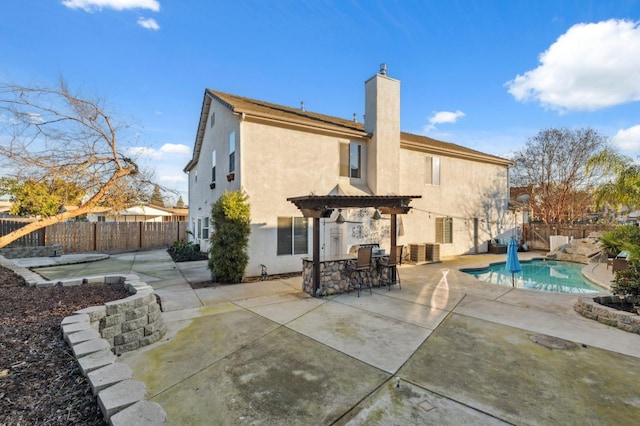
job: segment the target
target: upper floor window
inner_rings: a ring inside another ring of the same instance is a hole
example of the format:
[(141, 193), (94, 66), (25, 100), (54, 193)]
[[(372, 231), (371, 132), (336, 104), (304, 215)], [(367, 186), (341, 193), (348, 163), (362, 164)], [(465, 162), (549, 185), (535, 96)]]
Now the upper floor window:
[(210, 119), (210, 127), (213, 127), (215, 124), (215, 112), (212, 112)]
[(235, 172), (235, 131), (232, 131), (229, 136), (229, 173)]
[(438, 217), (435, 222), (436, 228), (435, 238), (437, 243), (452, 244), (453, 229), (452, 225), (454, 220), (450, 217)]
[(340, 176), (359, 179), (362, 178), (362, 145), (357, 143), (340, 143)]
[(440, 161), (439, 157), (434, 157), (426, 156), (425, 159), (425, 184), (432, 185), (440, 185)]
[(216, 152), (214, 149), (212, 152), (212, 182), (216, 182)]

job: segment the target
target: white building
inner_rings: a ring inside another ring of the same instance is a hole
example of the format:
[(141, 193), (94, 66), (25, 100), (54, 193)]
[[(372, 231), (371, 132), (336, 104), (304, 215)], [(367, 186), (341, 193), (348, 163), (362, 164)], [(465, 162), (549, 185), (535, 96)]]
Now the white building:
[[(189, 218), (193, 238), (205, 251), (209, 244), (211, 207), (224, 191), (244, 190), (248, 194), (252, 219), (247, 276), (259, 276), (263, 263), (271, 274), (300, 271), (303, 257), (310, 257), (312, 225), (287, 198), (313, 194), (376, 195), (422, 195), (421, 199), (413, 200), (411, 214), (403, 215), (398, 226), (398, 244), (438, 243), (441, 258), (486, 250), (486, 240), (498, 236), (510, 226), (507, 211), (509, 161), (454, 144), (400, 131), (400, 82), (387, 76), (385, 67), (365, 83), (365, 123), (344, 119), (206, 89), (192, 159), (183, 170), (189, 174)], [(389, 218), (373, 219), (374, 210), (351, 209), (342, 213), (347, 222), (336, 223), (337, 210), (331, 218), (321, 220), (321, 256), (346, 254), (354, 244), (377, 243), (388, 250)]]

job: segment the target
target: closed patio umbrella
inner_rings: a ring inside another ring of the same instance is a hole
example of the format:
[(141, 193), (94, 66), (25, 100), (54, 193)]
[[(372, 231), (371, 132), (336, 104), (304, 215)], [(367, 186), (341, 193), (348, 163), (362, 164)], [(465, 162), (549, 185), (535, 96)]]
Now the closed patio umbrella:
[(515, 287), (515, 273), (521, 272), (522, 269), (518, 258), (517, 251), (517, 246), (515, 238), (511, 236), (507, 249), (507, 253), (506, 270), (512, 273), (512, 286)]

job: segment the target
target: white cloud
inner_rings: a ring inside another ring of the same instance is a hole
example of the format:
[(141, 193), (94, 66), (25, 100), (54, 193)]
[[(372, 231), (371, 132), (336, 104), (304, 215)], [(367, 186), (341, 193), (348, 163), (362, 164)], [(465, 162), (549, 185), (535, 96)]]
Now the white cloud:
[(148, 147), (132, 147), (127, 149), (127, 154), (137, 158), (153, 159), (157, 160), (161, 159), (165, 156), (161, 151)]
[(516, 77), (505, 84), (509, 92), (519, 101), (539, 101), (543, 106), (562, 112), (569, 110), (595, 110), (611, 106), (640, 100), (640, 80), (637, 73), (640, 68), (640, 22), (613, 19), (596, 23), (576, 24), (556, 40), (540, 57), (540, 65), (536, 68)]
[(178, 155), (187, 157), (191, 155), (191, 149), (189, 146), (182, 144), (175, 144), (165, 143), (159, 150), (163, 153)]
[(147, 18), (139, 17), (137, 23), (142, 27), (148, 29), (155, 30), (159, 30), (160, 27), (158, 23), (152, 18)]
[(127, 154), (137, 158), (157, 160), (169, 159), (173, 160), (177, 157), (181, 157), (188, 158), (191, 154), (191, 149), (189, 146), (182, 144), (175, 144), (167, 143), (158, 149), (147, 147), (132, 147), (127, 149)]
[(429, 123), (423, 130), (427, 132), (436, 128), (436, 124), (450, 123), (454, 123), (460, 118), (464, 117), (465, 115), (462, 111), (456, 110), (455, 112), (447, 111), (434, 111), (432, 116), (429, 118), (428, 123)]
[(617, 147), (622, 150), (627, 151), (640, 151), (640, 125), (636, 125), (626, 129), (620, 129), (611, 139), (612, 143)]
[(62, 4), (67, 7), (73, 9), (82, 9), (87, 12), (99, 11), (105, 8), (109, 8), (117, 10), (136, 9), (148, 9), (157, 12), (160, 10), (160, 3), (156, 0), (62, 0)]

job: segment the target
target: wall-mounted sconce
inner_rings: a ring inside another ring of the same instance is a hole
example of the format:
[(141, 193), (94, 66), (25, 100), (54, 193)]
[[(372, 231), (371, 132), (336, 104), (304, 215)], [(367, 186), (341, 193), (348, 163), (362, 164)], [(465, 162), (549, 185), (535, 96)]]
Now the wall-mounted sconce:
[(377, 220), (381, 219), (381, 215), (379, 210), (376, 208), (374, 213), (372, 217), (373, 220)]

